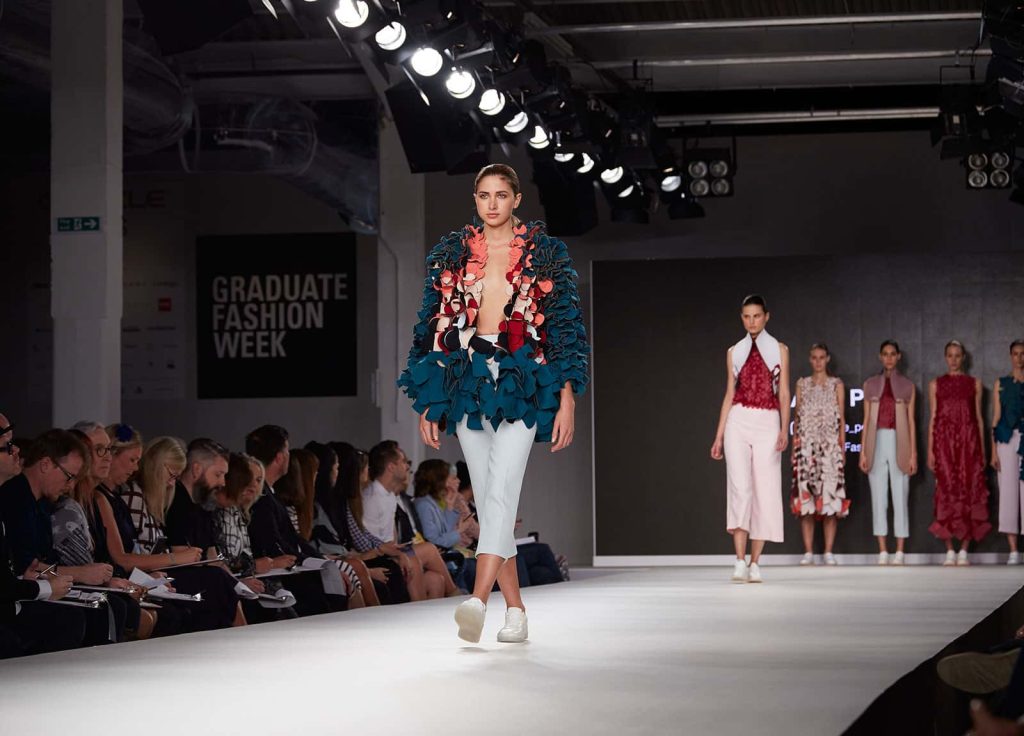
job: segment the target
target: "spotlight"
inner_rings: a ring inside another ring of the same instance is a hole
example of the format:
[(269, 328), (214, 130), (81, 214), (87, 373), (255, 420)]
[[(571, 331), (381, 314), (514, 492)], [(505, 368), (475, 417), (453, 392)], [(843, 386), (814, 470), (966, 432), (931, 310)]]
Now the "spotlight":
[(711, 191), (716, 196), (725, 196), (729, 194), (731, 190), (731, 186), (728, 180), (724, 178), (720, 178), (718, 179), (713, 179), (711, 185)]
[(405, 42), (407, 35), (405, 27), (400, 23), (396, 21), (389, 24), (378, 31), (375, 35), (375, 41), (382, 50), (387, 51), (394, 51), (400, 48)]
[(443, 58), (438, 51), (430, 47), (420, 47), (412, 56), (410, 62), (414, 71), (421, 76), (427, 77), (431, 77), (437, 74), (441, 69), (443, 65)]
[(618, 198), (623, 199), (627, 198), (632, 195), (636, 188), (635, 184), (630, 184), (618, 194)]
[(452, 97), (456, 99), (465, 99), (471, 95), (476, 87), (476, 81), (473, 75), (463, 70), (453, 70), (446, 80), (446, 86), (447, 90)]
[(336, 20), (343, 26), (347, 28), (357, 28), (364, 24), (369, 16), (369, 5), (363, 0), (340, 0), (334, 13)]
[(533, 135), (528, 141), (530, 146), (535, 149), (545, 149), (550, 143), (550, 137), (543, 127), (537, 124)]
[(677, 174), (671, 174), (664, 177), (661, 181), (660, 187), (663, 192), (673, 192), (679, 189), (682, 184), (682, 177)]
[(689, 188), (691, 194), (696, 197), (702, 197), (707, 195), (710, 191), (710, 186), (707, 179), (699, 178), (701, 179), (695, 179), (690, 183)]
[(263, 5), (272, 16), (277, 20), (278, 16), (276, 9), (273, 4), (272, 0), (262, 0)]
[(587, 174), (594, 168), (595, 162), (593, 158), (586, 153), (582, 153), (582, 163), (576, 170), (578, 174)]
[(622, 166), (603, 170), (600, 175), (602, 182), (609, 185), (614, 184), (621, 180), (624, 174), (624, 170)]
[(1002, 189), (1007, 187), (1012, 183), (1009, 168), (1012, 162), (1012, 157), (1008, 151), (986, 148), (982, 150), (976, 149), (968, 152), (962, 161), (967, 171), (965, 182), (967, 188), (972, 190), (993, 189)]
[(733, 178), (735, 165), (732, 153), (729, 149), (694, 149), (686, 152), (685, 175), (683, 179), (685, 190), (693, 197), (703, 197), (710, 194), (719, 197), (731, 196), (733, 192)]
[(692, 161), (687, 165), (687, 170), (691, 178), (698, 179), (705, 178), (708, 174), (708, 166), (702, 159), (697, 161)]
[(711, 162), (709, 166), (709, 172), (712, 177), (719, 178), (725, 177), (729, 174), (730, 168), (728, 163), (724, 160), (718, 159)]
[(480, 111), (486, 115), (493, 116), (500, 114), (505, 107), (506, 103), (506, 96), (501, 92), (495, 89), (491, 88), (483, 92), (478, 106)]
[(576, 154), (570, 153), (555, 153), (554, 156), (555, 161), (561, 163), (567, 163), (573, 160)]
[(504, 127), (505, 131), (511, 134), (518, 134), (526, 128), (530, 120), (524, 111), (519, 111)]

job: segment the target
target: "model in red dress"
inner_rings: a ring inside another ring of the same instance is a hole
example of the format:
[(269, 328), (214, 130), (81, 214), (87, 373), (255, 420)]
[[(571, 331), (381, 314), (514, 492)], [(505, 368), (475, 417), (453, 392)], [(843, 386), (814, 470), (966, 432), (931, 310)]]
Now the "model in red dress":
[[(962, 344), (952, 340), (944, 350), (949, 373), (931, 381), (929, 389), (931, 412), (928, 445), (928, 466), (934, 472), (936, 480), (934, 500), (935, 518), (929, 529), (936, 537), (945, 541), (947, 549), (946, 565), (967, 565), (968, 545), (985, 537), (991, 528), (988, 518), (988, 491), (985, 475), (984, 433), (981, 415), (981, 381), (963, 373), (965, 353)], [(961, 539), (962, 543), (959, 553), (954, 553), (953, 538)]]

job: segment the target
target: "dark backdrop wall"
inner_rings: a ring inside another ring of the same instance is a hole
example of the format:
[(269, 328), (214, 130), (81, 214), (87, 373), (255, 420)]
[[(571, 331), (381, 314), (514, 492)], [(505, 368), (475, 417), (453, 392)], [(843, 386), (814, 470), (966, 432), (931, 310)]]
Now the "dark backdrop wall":
[[(901, 344), (905, 373), (918, 387), (917, 411), (919, 456), (924, 467), (928, 415), (927, 381), (944, 372), (943, 347), (951, 337), (963, 341), (970, 354), (969, 371), (984, 380), (986, 417), (994, 378), (1009, 372), (1008, 342), (1020, 336), (1024, 305), (1024, 253), (921, 254), (602, 262), (593, 263), (593, 304), (596, 550), (598, 555), (673, 555), (729, 553), (733, 546), (725, 530), (725, 466), (708, 458), (727, 378), (725, 356), (728, 347), (743, 336), (738, 307), (744, 294), (761, 292), (772, 310), (768, 330), (791, 349), (791, 388), (799, 376), (809, 375), (808, 348), (814, 342), (827, 342), (833, 355), (831, 366), (847, 387), (847, 492), (852, 501), (850, 516), (841, 523), (836, 552), (869, 552), (876, 549), (872, 535), (870, 488), (857, 466), (863, 404), (849, 393), (880, 368), (877, 356), (880, 341), (892, 337)], [(911, 535), (908, 552), (930, 552), (944, 549), (926, 530), (932, 519), (934, 479), (924, 468), (911, 481)], [(803, 552), (798, 520), (787, 511), (784, 545), (771, 545), (769, 552)], [(788, 450), (782, 462), (783, 491), (788, 501), (792, 469)], [(1002, 549), (1004, 543), (992, 534), (978, 550)], [(989, 498), (995, 518), (996, 493)]]

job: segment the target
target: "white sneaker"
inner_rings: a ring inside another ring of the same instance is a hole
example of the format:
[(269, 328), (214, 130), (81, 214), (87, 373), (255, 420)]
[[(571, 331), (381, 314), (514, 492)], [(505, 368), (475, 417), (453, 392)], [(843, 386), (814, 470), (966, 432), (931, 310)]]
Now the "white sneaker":
[(1020, 563), (1020, 554), (1017, 550), (1012, 552), (1010, 552), (1007, 561), (1007, 565), (1016, 565)]
[(893, 559), (891, 564), (895, 566), (903, 566), (905, 563), (905, 555), (903, 551), (898, 551), (894, 554)]
[(755, 563), (751, 563), (749, 567), (749, 572), (748, 583), (762, 583), (763, 581), (760, 571), (759, 565)]
[(948, 550), (946, 554), (943, 566), (953, 566), (957, 564), (957, 557), (956, 553), (952, 550)]
[(801, 559), (799, 564), (802, 566), (809, 566), (814, 564), (814, 557), (813, 553), (805, 553)]
[(965, 549), (961, 549), (957, 555), (956, 560), (956, 564), (959, 566), (966, 566), (970, 565), (968, 557), (968, 551)]
[(472, 643), (476, 643), (480, 640), (486, 613), (486, 606), (479, 598), (471, 597), (457, 606), (454, 613), (455, 620), (459, 627), (458, 634), (459, 638)]
[(734, 565), (734, 569), (732, 574), (731, 581), (735, 583), (744, 583), (748, 582), (749, 576), (749, 570), (745, 560), (737, 559)]
[(825, 565), (830, 566), (836, 566), (838, 563), (833, 553), (826, 553), (824, 557), (824, 561)]
[(497, 636), (497, 641), (505, 643), (518, 643), (526, 641), (528, 634), (527, 618), (524, 609), (514, 608), (507, 608), (504, 627), (500, 629)]
[(877, 564), (881, 566), (889, 565), (889, 555), (887, 551), (883, 551), (878, 553), (878, 557)]

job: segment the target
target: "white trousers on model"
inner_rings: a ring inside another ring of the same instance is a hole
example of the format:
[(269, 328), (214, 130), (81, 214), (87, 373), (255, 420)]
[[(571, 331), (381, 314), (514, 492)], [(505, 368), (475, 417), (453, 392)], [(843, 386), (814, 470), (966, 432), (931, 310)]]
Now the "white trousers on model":
[[(458, 424), (456, 431), (470, 475), (480, 526), (477, 554), (494, 554), (506, 559), (517, 555), (514, 531), (519, 499), (528, 459), (536, 434), (536, 425), (529, 429), (521, 419), (512, 423), (503, 420), (496, 431), (485, 417), (482, 430), (469, 429), (465, 419)], [(489, 363), (492, 374), (496, 379), (498, 367), (496, 363)]]
[(781, 454), (775, 449), (780, 427), (779, 411), (750, 408), (737, 404), (732, 406), (727, 417), (723, 441), (727, 478), (727, 531), (731, 533), (738, 529), (748, 531), (750, 539), (782, 543), (784, 534), (783, 506), (781, 484)]
[(897, 452), (896, 431), (892, 429), (878, 429), (876, 433), (876, 441), (872, 465), (868, 477), (872, 498), (873, 520), (873, 534), (877, 537), (888, 536), (888, 504), (890, 483), (893, 502), (893, 517), (894, 537), (899, 538), (909, 538), (908, 502), (909, 492), (909, 477), (900, 470), (897, 463)]
[(996, 450), (1000, 464), (1000, 470), (998, 474), (999, 500), (999, 532), (1014, 535), (1024, 532), (1020, 513), (1024, 500), (1024, 482), (1020, 478), (1021, 456), (1017, 453), (1020, 442), (1020, 431), (1014, 430), (1009, 443), (996, 443)]

